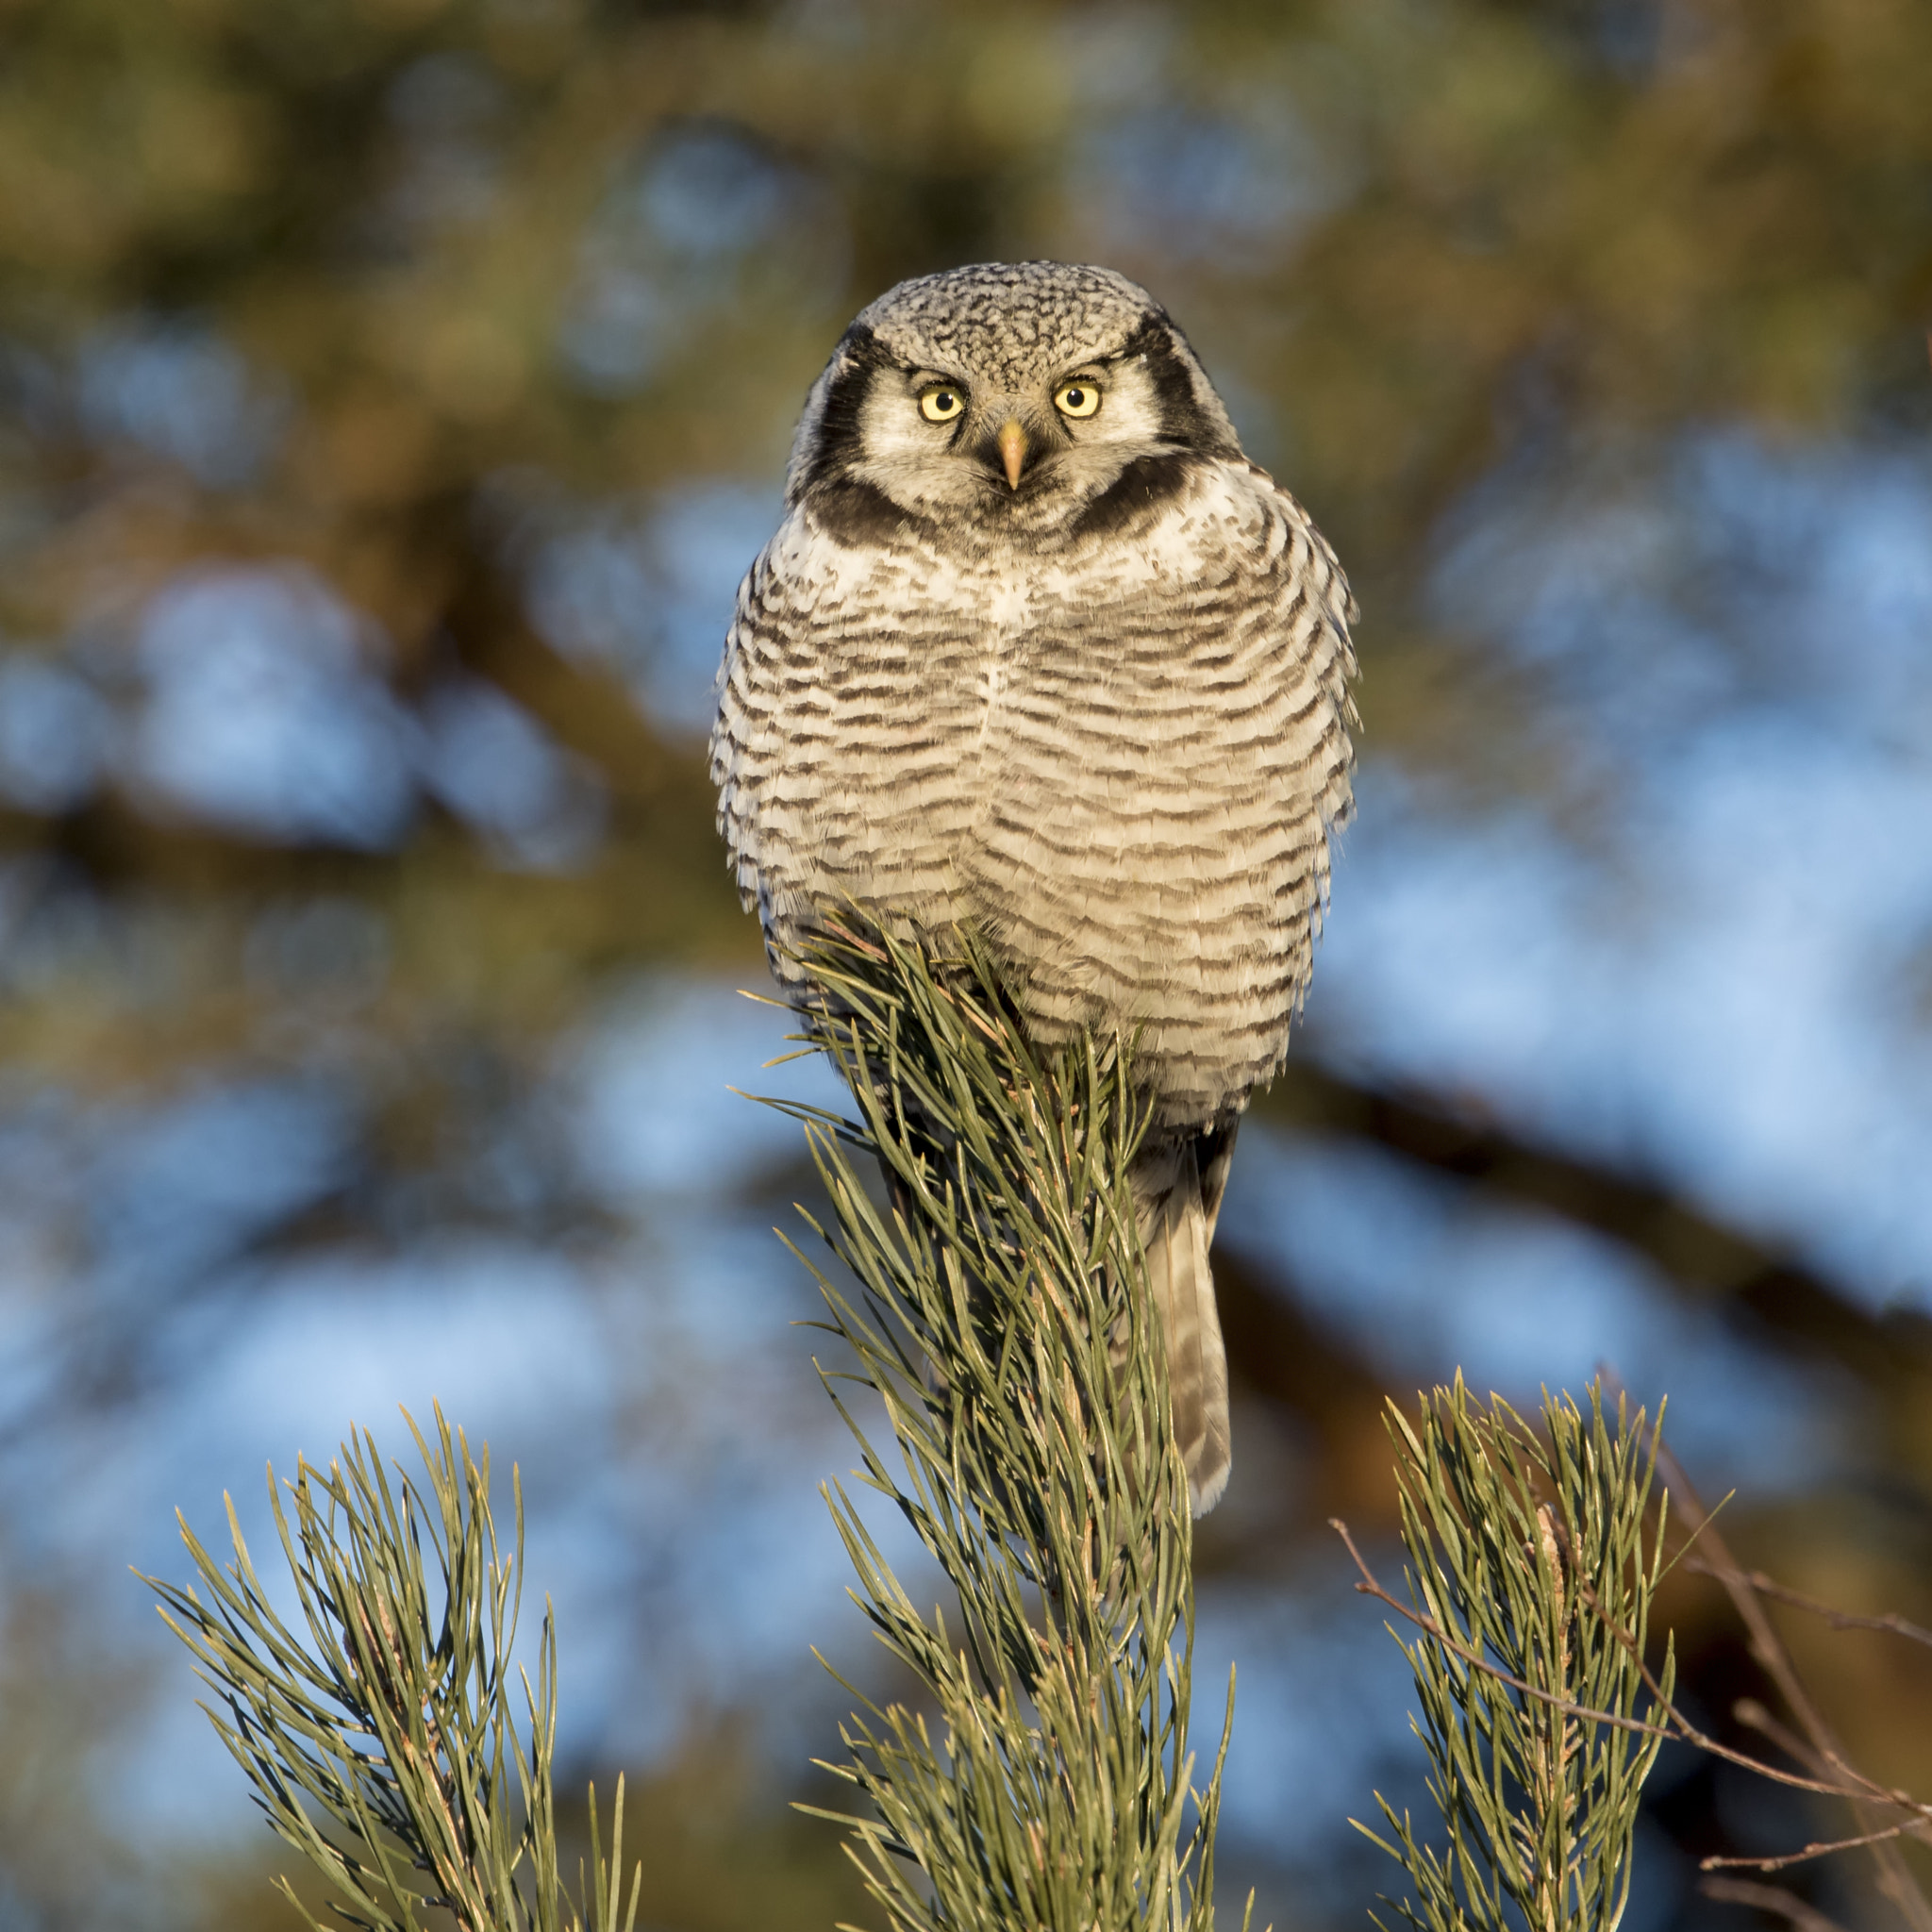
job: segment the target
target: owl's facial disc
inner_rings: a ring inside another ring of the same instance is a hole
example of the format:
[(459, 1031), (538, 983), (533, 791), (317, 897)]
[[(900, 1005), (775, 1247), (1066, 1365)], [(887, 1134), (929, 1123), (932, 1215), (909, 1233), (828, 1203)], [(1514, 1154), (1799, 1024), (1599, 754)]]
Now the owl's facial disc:
[(985, 264), (901, 284), (866, 308), (848, 329), (809, 398), (793, 447), (788, 502), (823, 491), (845, 528), (856, 515), (884, 529), (906, 517), (942, 522), (952, 517), (1040, 532), (1067, 525), (1131, 476), (1142, 501), (1155, 473), (1168, 489), (1184, 488), (1196, 461), (1241, 456), (1232, 426), (1183, 336), (1146, 293), (1108, 271), (1053, 263)]

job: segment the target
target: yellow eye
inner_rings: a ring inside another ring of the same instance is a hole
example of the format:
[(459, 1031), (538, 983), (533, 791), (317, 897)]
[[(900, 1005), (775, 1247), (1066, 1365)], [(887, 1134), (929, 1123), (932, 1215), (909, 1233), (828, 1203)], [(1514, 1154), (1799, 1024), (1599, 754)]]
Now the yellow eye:
[(1056, 407), (1066, 416), (1076, 419), (1090, 417), (1097, 411), (1101, 399), (1100, 390), (1091, 382), (1079, 381), (1063, 384), (1054, 396)]
[(928, 422), (942, 423), (956, 420), (963, 411), (963, 400), (958, 391), (949, 387), (939, 387), (924, 391), (919, 398), (921, 412)]

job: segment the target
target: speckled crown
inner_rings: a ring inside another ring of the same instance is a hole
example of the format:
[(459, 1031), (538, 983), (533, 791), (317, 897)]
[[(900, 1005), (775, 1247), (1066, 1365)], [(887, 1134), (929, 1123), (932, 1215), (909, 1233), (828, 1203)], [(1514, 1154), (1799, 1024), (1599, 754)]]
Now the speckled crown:
[(966, 266), (900, 282), (868, 306), (858, 318), (894, 354), (915, 362), (933, 356), (1009, 387), (1045, 360), (1059, 364), (1117, 348), (1144, 319), (1164, 313), (1144, 289), (1106, 267), (1041, 260)]

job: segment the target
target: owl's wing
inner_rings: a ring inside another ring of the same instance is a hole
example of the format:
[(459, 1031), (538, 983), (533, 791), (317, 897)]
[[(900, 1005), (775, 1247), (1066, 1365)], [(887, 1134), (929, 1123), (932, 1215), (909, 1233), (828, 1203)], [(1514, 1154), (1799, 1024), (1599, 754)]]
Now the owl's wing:
[(717, 708), (709, 741), (709, 774), (718, 795), (717, 826), (725, 843), (742, 904), (758, 910), (769, 934), (771, 922), (763, 895), (773, 791), (784, 763), (781, 741), (787, 658), (795, 655), (801, 618), (797, 582), (785, 566), (800, 541), (799, 514), (794, 510), (755, 560), (739, 587), (716, 685)]
[[(829, 529), (815, 507), (795, 506), (741, 585), (720, 672), (709, 770), (719, 795), (719, 822), (744, 905), (758, 908), (781, 980), (797, 977), (779, 955), (798, 944), (828, 900), (883, 898), (907, 906), (921, 897), (946, 844), (912, 807), (922, 735), (930, 736), (931, 678), (942, 630), (967, 634), (950, 616), (934, 628), (935, 600), (907, 587), (908, 547)], [(910, 639), (917, 611), (921, 632), (916, 651)], [(949, 762), (931, 747), (926, 761)]]

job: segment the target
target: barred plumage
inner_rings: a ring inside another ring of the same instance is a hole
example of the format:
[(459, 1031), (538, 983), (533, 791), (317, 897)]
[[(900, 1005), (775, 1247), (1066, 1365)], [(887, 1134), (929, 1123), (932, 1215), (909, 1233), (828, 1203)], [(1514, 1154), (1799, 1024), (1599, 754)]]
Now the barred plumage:
[(1250, 461), (1185, 339), (1142, 290), (1106, 270), (1030, 262), (973, 268), (901, 285), (860, 313), (808, 398), (790, 465), (785, 522), (745, 578), (725, 649), (711, 754), (723, 829), (743, 894), (775, 950), (795, 946), (823, 909), (851, 900), (914, 932), (971, 920), (991, 946), (1028, 1029), (1048, 1044), (1083, 1026), (1141, 1034), (1139, 1058), (1158, 1128), (1137, 1171), (1153, 1288), (1166, 1313), (1177, 1425), (1201, 1509), (1217, 1498), (1227, 1474), (1226, 1384), (1206, 1254), (1241, 1108), (1282, 1063), (1327, 892), (1329, 834), (1350, 808), (1351, 600), (1338, 561), (1297, 502)]

